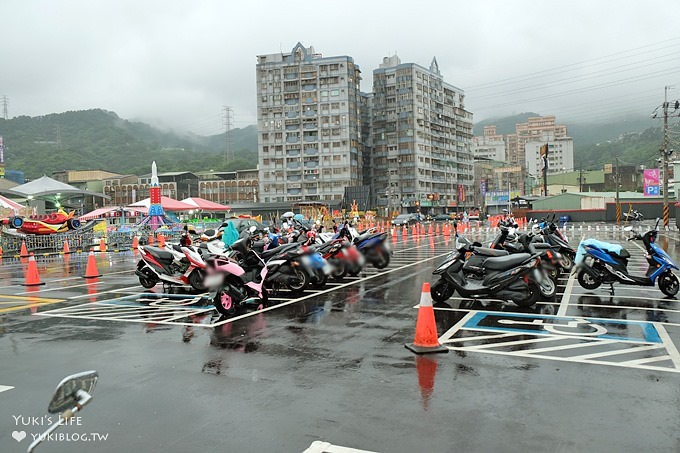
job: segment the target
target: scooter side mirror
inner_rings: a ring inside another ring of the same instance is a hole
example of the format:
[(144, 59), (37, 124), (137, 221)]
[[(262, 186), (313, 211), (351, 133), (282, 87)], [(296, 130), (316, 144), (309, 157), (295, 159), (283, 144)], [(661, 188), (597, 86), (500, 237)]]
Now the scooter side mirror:
[(633, 227), (631, 226), (628, 226), (624, 227), (623, 231), (627, 232), (631, 232), (633, 231)]
[(51, 400), (48, 407), (48, 412), (52, 414), (60, 413), (81, 403), (82, 390), (91, 396), (95, 388), (98, 378), (98, 373), (95, 371), (87, 371), (68, 376), (59, 383)]

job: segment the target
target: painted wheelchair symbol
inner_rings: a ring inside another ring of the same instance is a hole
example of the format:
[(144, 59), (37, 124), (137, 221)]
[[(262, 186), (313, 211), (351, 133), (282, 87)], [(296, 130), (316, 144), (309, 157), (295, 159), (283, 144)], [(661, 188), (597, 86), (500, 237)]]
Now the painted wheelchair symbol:
[[(571, 321), (569, 321), (565, 324), (544, 323), (544, 319), (535, 319), (531, 321), (519, 321), (507, 319), (498, 320), (498, 324), (515, 325), (522, 325), (541, 326), (544, 330), (554, 334), (563, 335), (589, 336), (593, 337), (603, 335), (607, 333), (607, 329), (600, 325), (591, 322), (582, 318), (575, 318)], [(591, 331), (578, 331), (582, 328), (587, 328)]]
[(158, 297), (150, 298), (141, 298), (137, 299), (137, 302), (142, 303), (150, 307), (171, 307), (175, 306), (179, 307), (188, 306), (201, 305), (203, 302), (203, 296), (197, 296), (190, 298), (181, 298), (183, 299), (175, 298)]

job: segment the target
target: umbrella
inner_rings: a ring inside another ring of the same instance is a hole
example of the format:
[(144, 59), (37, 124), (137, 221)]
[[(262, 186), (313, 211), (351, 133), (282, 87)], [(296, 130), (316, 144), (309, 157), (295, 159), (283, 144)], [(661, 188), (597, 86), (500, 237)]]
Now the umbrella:
[(290, 212), (286, 212), (280, 217), (285, 218), (292, 218), (296, 215), (294, 213), (289, 211)]
[(293, 216), (294, 220), (300, 221), (304, 220), (304, 216), (301, 214), (297, 214)]

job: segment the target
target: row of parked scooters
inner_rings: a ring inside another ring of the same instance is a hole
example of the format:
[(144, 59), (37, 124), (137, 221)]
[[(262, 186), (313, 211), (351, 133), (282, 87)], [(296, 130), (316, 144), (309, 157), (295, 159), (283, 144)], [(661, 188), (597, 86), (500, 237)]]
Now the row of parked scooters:
[(531, 227), (527, 233), (520, 233), (514, 221), (503, 221), (499, 223), (499, 233), (488, 248), (477, 242), (472, 242), (455, 232), (455, 249), (432, 273), (441, 277), (431, 288), (432, 299), (436, 302), (443, 302), (452, 297), (456, 291), (463, 297), (474, 299), (496, 299), (509, 300), (522, 307), (529, 307), (535, 304), (540, 297), (551, 299), (556, 295), (557, 279), (563, 270), (569, 272), (573, 268), (576, 251), (569, 245), (567, 236), (556, 226), (554, 214), (551, 218), (532, 223)]
[(640, 233), (630, 226), (623, 229), (631, 235), (628, 239), (642, 241), (648, 266), (645, 275), (633, 275), (628, 268), (630, 254), (622, 245), (591, 239), (583, 239), (575, 251), (568, 243), (568, 239), (555, 223), (556, 214), (546, 219), (533, 222), (528, 233), (518, 233), (516, 223), (505, 221), (499, 224), (500, 232), (488, 248), (477, 242), (472, 243), (456, 233), (455, 249), (433, 272), (441, 277), (431, 288), (432, 299), (436, 302), (443, 302), (452, 297), (456, 290), (463, 297), (474, 299), (494, 299), (509, 300), (522, 307), (531, 307), (541, 297), (550, 300), (555, 296), (557, 279), (562, 271), (570, 272), (575, 265), (575, 278), (584, 289), (593, 290), (603, 285), (610, 285), (610, 295), (614, 294), (614, 283), (636, 286), (657, 286), (666, 297), (675, 297), (680, 290), (680, 281), (673, 271), (680, 268), (668, 254), (657, 244), (659, 218), (654, 226), (644, 233)]
[[(347, 275), (357, 276), (367, 263), (381, 270), (389, 264), (392, 252), (388, 234), (378, 232), (374, 229), (358, 232), (347, 223), (342, 224), (337, 233), (318, 233), (312, 228), (296, 220), (294, 229), (284, 236), (265, 230), (259, 232), (255, 226), (241, 233), (241, 237), (226, 248), (218, 232), (207, 232), (201, 236), (208, 241), (201, 241), (198, 236), (189, 241), (187, 231), (181, 242), (185, 245), (166, 243), (166, 247), (139, 246), (140, 260), (137, 265), (136, 273), (142, 286), (149, 289), (162, 282), (164, 286), (189, 285), (198, 292), (209, 292), (217, 311), (226, 316), (233, 316), (241, 309), (251, 306), (261, 308), (268, 305), (268, 295), (286, 289), (297, 295), (308, 288), (323, 289), (329, 278), (340, 281)], [(224, 229), (228, 225), (224, 224), (219, 229)]]

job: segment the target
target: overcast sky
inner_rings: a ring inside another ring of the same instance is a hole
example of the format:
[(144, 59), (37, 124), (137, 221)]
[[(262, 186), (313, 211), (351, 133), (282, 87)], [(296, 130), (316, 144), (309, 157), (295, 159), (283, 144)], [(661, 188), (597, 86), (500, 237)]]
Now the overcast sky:
[(290, 51), (298, 41), (326, 56), (350, 55), (363, 72), (362, 91), (372, 91), (372, 72), (385, 56), (397, 54), (403, 62), (413, 62), (428, 67), (434, 55), (446, 81), (466, 91), (466, 107), (474, 113), (474, 120), (528, 111), (558, 115), (558, 121), (596, 121), (627, 113), (650, 114), (663, 100), (664, 85), (676, 85), (671, 98), (680, 98), (680, 0), (531, 1), (499, 0), (327, 1), (121, 0), (1, 0), (0, 5), (0, 96), (7, 95), (9, 117), (95, 108), (110, 110), (125, 118), (207, 135), (223, 131), (222, 106), (232, 106), (236, 128), (256, 123), (255, 55)]

